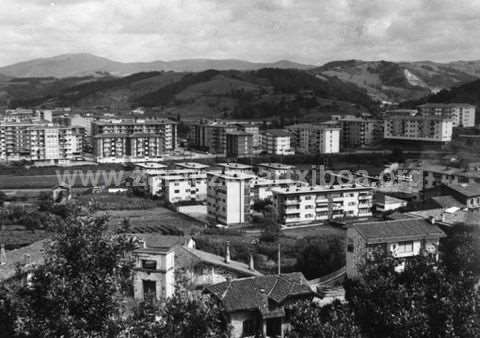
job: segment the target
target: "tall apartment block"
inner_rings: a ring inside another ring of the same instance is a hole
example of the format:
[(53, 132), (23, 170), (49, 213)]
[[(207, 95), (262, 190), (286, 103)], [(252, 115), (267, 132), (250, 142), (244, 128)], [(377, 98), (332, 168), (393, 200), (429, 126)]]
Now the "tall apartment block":
[(416, 110), (395, 110), (386, 112), (384, 119), (384, 138), (388, 140), (398, 140), (424, 142), (451, 142), (453, 125), (452, 120), (448, 115), (441, 114), (437, 115), (432, 115), (428, 113), (420, 113)]
[(342, 147), (350, 148), (355, 147), (359, 147), (371, 145), (383, 139), (383, 121), (381, 120), (358, 117), (347, 117), (343, 118), (340, 118), (337, 122), (341, 129), (341, 137)]
[(273, 197), (273, 204), (277, 213), (277, 222), (287, 226), (291, 225), (314, 222), (319, 222), (350, 217), (367, 217), (372, 215), (371, 209), (372, 205), (373, 192), (372, 188), (352, 185), (346, 185), (344, 186), (316, 186), (272, 189)]
[(418, 107), (421, 113), (425, 115), (438, 116), (446, 116), (450, 117), (452, 121), (453, 127), (475, 127), (475, 118), (476, 110), (475, 106), (469, 104), (459, 103), (451, 103), (447, 104), (441, 103), (427, 103), (419, 106)]
[(132, 160), (153, 159), (161, 157), (163, 154), (176, 148), (177, 132), (177, 127), (175, 122), (168, 120), (112, 120), (110, 121), (97, 121), (93, 123), (92, 128), (94, 136), (94, 152), (100, 162), (120, 160)]
[(215, 121), (203, 120), (190, 125), (189, 142), (192, 146), (205, 149), (214, 154), (225, 154), (227, 149), (227, 133), (244, 132), (252, 135), (252, 147), (255, 148), (260, 145), (259, 127), (253, 124), (231, 121)]
[(79, 128), (73, 128), (53, 126), (45, 122), (41, 123), (28, 123), (22, 122), (18, 123), (0, 122), (0, 159), (5, 160), (19, 160), (23, 159), (30, 160), (73, 160), (81, 157), (83, 145), (83, 131)]
[(226, 172), (222, 173), (207, 173), (207, 206), (208, 218), (213, 222), (224, 224), (226, 225), (246, 223), (249, 219), (251, 198), (250, 182), (255, 176), (234, 172)]
[(295, 124), (287, 127), (287, 130), (292, 134), (293, 140), (293, 145), (295, 149), (295, 152), (304, 153), (338, 153), (340, 150), (340, 133), (341, 129), (337, 127), (331, 126), (325, 124), (321, 125), (303, 124)]
[(291, 146), (291, 135), (288, 131), (281, 129), (269, 129), (271, 130), (266, 130), (261, 133), (261, 137), (262, 151), (268, 154), (279, 155), (290, 155), (295, 154)]
[(233, 131), (226, 133), (226, 153), (227, 157), (244, 157), (252, 155), (253, 147), (253, 135), (249, 133), (242, 131)]

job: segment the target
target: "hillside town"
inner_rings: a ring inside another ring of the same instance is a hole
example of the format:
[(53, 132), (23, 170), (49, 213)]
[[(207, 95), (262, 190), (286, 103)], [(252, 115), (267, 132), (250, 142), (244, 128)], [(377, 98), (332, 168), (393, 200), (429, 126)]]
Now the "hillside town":
[(0, 338), (319, 338), (480, 337), (480, 64), (472, 23), (480, 12), (472, 3), (374, 2), (256, 1), (252, 2), (206, 1), (131, 2), (77, 0), (73, 2), (6, 1), (2, 29), (5, 54), (0, 55)]

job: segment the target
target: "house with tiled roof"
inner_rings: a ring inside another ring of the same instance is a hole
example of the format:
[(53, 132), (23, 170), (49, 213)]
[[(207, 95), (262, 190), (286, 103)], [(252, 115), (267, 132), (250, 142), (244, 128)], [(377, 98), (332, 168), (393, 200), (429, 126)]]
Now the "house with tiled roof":
[(410, 217), (412, 218), (398, 219), (386, 221), (359, 223), (354, 224), (347, 229), (346, 266), (347, 277), (353, 279), (361, 277), (361, 269), (375, 259), (378, 254), (385, 255), (389, 255), (399, 260), (398, 270), (402, 270), (408, 258), (424, 254), (432, 255), (438, 259), (438, 252), (439, 240), (446, 235), (437, 225), (424, 219)]
[[(444, 207), (444, 202), (451, 207), (453, 206), (466, 208), (469, 210), (480, 210), (480, 183), (471, 182), (469, 183), (445, 183), (429, 189), (425, 189), (423, 193), (426, 200), (431, 199), (442, 207)], [(450, 196), (448, 197), (442, 198), (435, 200), (433, 199), (441, 196)], [(454, 199), (457, 203), (453, 203)]]
[(228, 315), (232, 329), (231, 338), (244, 337), (284, 337), (285, 332), (289, 329), (289, 322), (285, 307), (299, 300), (313, 298), (314, 294), (303, 274), (299, 272), (285, 274), (271, 275), (230, 280), (207, 287), (204, 292), (211, 295), (221, 303)]
[(229, 279), (264, 275), (254, 268), (253, 258), (251, 256), (249, 264), (237, 261), (231, 259), (229, 243), (225, 244), (225, 256), (220, 256), (196, 249), (195, 241), (191, 238), (182, 236), (166, 236), (154, 233), (146, 233), (142, 234), (131, 234), (140, 241), (140, 247), (132, 253), (135, 257), (134, 278), (134, 298), (140, 301), (148, 297), (152, 297), (158, 300), (171, 296), (174, 292), (176, 280), (180, 279), (190, 288), (199, 289), (212, 284), (223, 282)]

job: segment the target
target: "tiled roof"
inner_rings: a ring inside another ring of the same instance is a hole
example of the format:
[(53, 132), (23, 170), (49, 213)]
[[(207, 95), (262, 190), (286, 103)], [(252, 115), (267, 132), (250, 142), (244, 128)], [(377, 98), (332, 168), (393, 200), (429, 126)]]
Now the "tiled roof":
[(401, 241), (438, 238), (445, 236), (444, 232), (437, 226), (423, 219), (412, 219), (403, 219), (365, 223), (357, 223), (352, 225), (369, 244), (384, 243), (395, 241)]
[(313, 292), (302, 273), (296, 272), (294, 273), (237, 279), (213, 285), (206, 288), (206, 292), (212, 294), (222, 302), (227, 312), (257, 310), (261, 312), (264, 317), (272, 317), (272, 311), (282, 311), (283, 309), (270, 309), (269, 302), (274, 302), (277, 306), (282, 304), (288, 297), (296, 298), (309, 297), (313, 296)]
[(39, 265), (44, 264), (44, 257), (43, 253), (45, 244), (48, 243), (49, 239), (45, 239), (33, 243), (27, 246), (17, 249), (6, 252), (6, 257), (7, 261), (5, 265), (0, 265), (0, 281), (5, 280), (11, 278), (15, 275), (17, 268), (18, 264), (22, 265), (25, 261), (25, 255), (30, 255), (30, 266)]
[(442, 208), (448, 208), (452, 207), (465, 208), (465, 204), (462, 203), (458, 201), (453, 197), (451, 195), (448, 195), (444, 196), (440, 196), (432, 197), (432, 199), (436, 204)]
[(471, 183), (467, 184), (446, 184), (446, 186), (450, 189), (455, 191), (467, 197), (475, 197), (480, 196), (480, 184), (476, 183)]
[(224, 268), (224, 269), (235, 272), (242, 276), (262, 276), (262, 273), (256, 270), (251, 270), (247, 264), (240, 262), (232, 260), (228, 263), (226, 263), (224, 257), (213, 254), (200, 250), (196, 249), (188, 248), (184, 246), (177, 246), (175, 249), (175, 263), (178, 268), (187, 267), (191, 267), (199, 263), (205, 263)]

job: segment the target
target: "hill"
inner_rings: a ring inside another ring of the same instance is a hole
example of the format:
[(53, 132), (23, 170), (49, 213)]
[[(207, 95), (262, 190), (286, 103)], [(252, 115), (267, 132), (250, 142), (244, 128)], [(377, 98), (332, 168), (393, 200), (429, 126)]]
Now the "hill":
[[(333, 77), (323, 76), (319, 77), (303, 70), (266, 68), (252, 71), (241, 71), (233, 70), (225, 71), (211, 70), (200, 72), (179, 73), (175, 72), (148, 72), (138, 73), (123, 77), (75, 78), (41, 80), (37, 79), (25, 81), (24, 86), (13, 89), (9, 86), (4, 88), (11, 106), (42, 106), (49, 107), (62, 106), (95, 107), (102, 106), (129, 109), (136, 106), (153, 107), (160, 107), (163, 112), (189, 116), (255, 118), (260, 118), (284, 115), (310, 117), (325, 116), (339, 111), (352, 112), (374, 110), (376, 106), (366, 92), (356, 86)], [(37, 85), (38, 80), (48, 82), (47, 88), (41, 89)]]
[(435, 94), (427, 96), (421, 99), (412, 101), (407, 101), (403, 103), (403, 106), (408, 107), (412, 107), (417, 105), (428, 102), (443, 103), (467, 103), (475, 105), (480, 107), (480, 80), (476, 80), (471, 82), (455, 87), (448, 89), (443, 90)]
[(78, 54), (68, 54), (45, 58), (36, 59), (7, 66), (0, 67), (0, 74), (12, 77), (53, 77), (60, 78), (86, 76), (101, 76), (107, 73), (116, 76), (123, 76), (135, 73), (155, 71), (198, 72), (210, 69), (223, 70), (253, 70), (267, 67), (278, 68), (291, 68), (304, 69), (313, 68), (313, 66), (305, 65), (285, 60), (272, 63), (258, 63), (232, 59), (219, 60), (209, 59), (190, 59), (180, 60), (127, 63), (115, 61), (106, 58), (84, 53)]
[(366, 90), (373, 99), (381, 101), (400, 102), (407, 100), (415, 100), (444, 89), (475, 80), (480, 76), (480, 62), (474, 61), (468, 63), (456, 62), (444, 64), (427, 61), (419, 62), (402, 62), (398, 63), (385, 61), (373, 61), (348, 60), (331, 62), (311, 70), (315, 74), (336, 77), (343, 81), (352, 83)]

